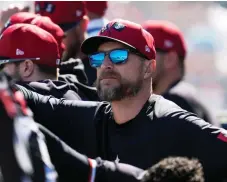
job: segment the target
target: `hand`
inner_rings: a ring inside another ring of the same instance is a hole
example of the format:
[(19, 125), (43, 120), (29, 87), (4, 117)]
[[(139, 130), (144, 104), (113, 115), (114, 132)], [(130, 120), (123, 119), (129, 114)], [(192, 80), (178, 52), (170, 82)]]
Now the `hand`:
[(4, 9), (1, 11), (0, 26), (3, 27), (10, 17), (14, 14), (20, 12), (29, 12), (30, 8), (29, 6), (25, 6), (12, 4), (6, 9)]

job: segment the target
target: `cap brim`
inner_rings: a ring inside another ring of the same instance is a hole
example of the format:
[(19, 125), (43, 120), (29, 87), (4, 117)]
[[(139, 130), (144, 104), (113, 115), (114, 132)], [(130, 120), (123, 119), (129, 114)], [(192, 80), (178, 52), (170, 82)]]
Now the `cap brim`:
[(82, 53), (84, 53), (86, 55), (93, 54), (91, 53), (97, 52), (98, 49), (100, 45), (101, 45), (106, 42), (118, 42), (132, 49), (135, 49), (136, 51), (136, 48), (125, 42), (114, 38), (112, 38), (105, 36), (95, 36), (91, 37), (87, 39), (82, 43), (81, 48)]
[(2, 65), (8, 63), (12, 63), (28, 60), (40, 60), (40, 58), (17, 58), (13, 59), (0, 56), (0, 65)]

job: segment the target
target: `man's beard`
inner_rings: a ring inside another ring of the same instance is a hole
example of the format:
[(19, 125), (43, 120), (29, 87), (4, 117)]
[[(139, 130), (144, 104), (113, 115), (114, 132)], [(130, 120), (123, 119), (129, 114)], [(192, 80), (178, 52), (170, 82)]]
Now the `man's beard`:
[[(125, 98), (136, 96), (141, 89), (143, 81), (141, 77), (137, 77), (139, 78), (135, 81), (131, 81), (121, 78), (121, 76), (111, 71), (107, 71), (109, 72), (103, 72), (100, 76), (96, 83), (97, 91), (100, 99), (104, 101), (110, 101), (108, 102), (115, 101), (119, 101)], [(111, 77), (111, 76), (116, 78), (119, 81), (120, 85), (108, 88), (103, 89), (100, 83), (101, 79), (106, 77)]]
[(15, 72), (14, 73), (10, 75), (13, 80), (18, 81), (23, 81), (22, 77), (21, 77), (19, 69), (19, 65), (16, 65)]
[(68, 46), (64, 53), (63, 52), (62, 61), (63, 62), (67, 61), (71, 58), (77, 58), (78, 54), (79, 56), (80, 50), (81, 42), (77, 41), (78, 42), (75, 42)]

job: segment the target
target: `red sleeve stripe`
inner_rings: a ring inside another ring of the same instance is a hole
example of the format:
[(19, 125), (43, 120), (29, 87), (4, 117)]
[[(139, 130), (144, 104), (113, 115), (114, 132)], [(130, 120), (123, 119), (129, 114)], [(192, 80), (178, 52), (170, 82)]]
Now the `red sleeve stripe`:
[(89, 164), (91, 169), (90, 173), (89, 180), (88, 182), (95, 182), (96, 172), (97, 163), (96, 160), (90, 159), (88, 159)]

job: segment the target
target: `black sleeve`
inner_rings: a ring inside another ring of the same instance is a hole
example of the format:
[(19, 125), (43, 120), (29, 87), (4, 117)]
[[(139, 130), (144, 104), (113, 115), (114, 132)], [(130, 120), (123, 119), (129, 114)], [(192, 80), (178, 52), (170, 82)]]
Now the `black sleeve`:
[[(80, 96), (78, 95), (78, 91), (74, 85), (70, 85), (70, 84), (58, 81), (46, 80), (42, 81), (44, 82), (18, 82), (17, 84), (22, 86), (31, 91), (36, 92), (42, 95), (47, 95), (47, 96), (51, 95), (57, 98), (64, 98), (68, 100), (81, 100)], [(58, 83), (58, 85), (55, 84)]]
[[(174, 146), (172, 150), (172, 155), (192, 157), (199, 159), (203, 166), (205, 177), (205, 182), (218, 182), (223, 181), (223, 179), (227, 180), (227, 131), (221, 128), (216, 127), (205, 121), (199, 118), (194, 114), (183, 110), (173, 102), (168, 102), (164, 99), (160, 99), (155, 107), (155, 113), (156, 117), (159, 117), (164, 126), (161, 132), (164, 132), (165, 134), (163, 138), (160, 142), (166, 142), (166, 138), (170, 139), (164, 146), (171, 144)], [(166, 154), (165, 150), (160, 152), (162, 152)], [(167, 152), (168, 156), (170, 154)]]
[(30, 91), (25, 88), (21, 86), (17, 85), (17, 89), (23, 92), (28, 105), (34, 113), (34, 117), (35, 121), (41, 124), (58, 136), (71, 147), (77, 150), (82, 153), (94, 157), (94, 153), (96, 145), (96, 137), (95, 128), (94, 117), (96, 113), (103, 104), (100, 102), (78, 101), (73, 100), (57, 99), (50, 96), (44, 96), (34, 92)]
[(194, 98), (190, 97), (191, 98), (187, 98), (177, 94), (171, 93), (167, 93), (163, 95), (163, 97), (175, 103), (183, 109), (187, 110), (189, 112), (195, 113), (197, 116), (203, 119), (207, 122), (208, 122), (217, 126), (221, 125), (219, 124), (218, 124), (214, 117), (212, 117), (211, 113), (209, 113), (205, 106), (202, 105), (199, 101)]
[(183, 153), (186, 156), (197, 158), (199, 159), (203, 166), (204, 171), (205, 175), (205, 178), (207, 182), (227, 180), (227, 132), (226, 130), (216, 127), (208, 123), (192, 114), (184, 111), (180, 113), (175, 113), (175, 116), (172, 116), (171, 120), (175, 119), (180, 125), (179, 129), (178, 127), (173, 125), (172, 127), (177, 128), (177, 133), (178, 140), (182, 141), (182, 145), (177, 148), (176, 147), (176, 151), (183, 151)]
[[(220, 181), (224, 179), (227, 180), (227, 172), (226, 174), (227, 168), (227, 131), (223, 129), (213, 126), (203, 120), (197, 119), (193, 119), (192, 121), (193, 125), (191, 126), (190, 127), (191, 135), (193, 135), (194, 141), (193, 147), (194, 149), (192, 152), (193, 155), (198, 156), (204, 168), (205, 174), (205, 178), (210, 180), (208, 181)], [(211, 172), (215, 170), (215, 173)]]
[(45, 136), (46, 141), (48, 149), (50, 154), (51, 160), (55, 167), (59, 177), (59, 182), (63, 181), (66, 182), (70, 181), (91, 182), (95, 181), (100, 182), (113, 182), (120, 181), (135, 182), (139, 181), (139, 179), (143, 171), (143, 170), (133, 166), (119, 163), (117, 164), (113, 162), (108, 161), (104, 161), (100, 158), (95, 159), (91, 159), (83, 155), (72, 149), (68, 146), (52, 133), (42, 126), (40, 125), (40, 129)]

